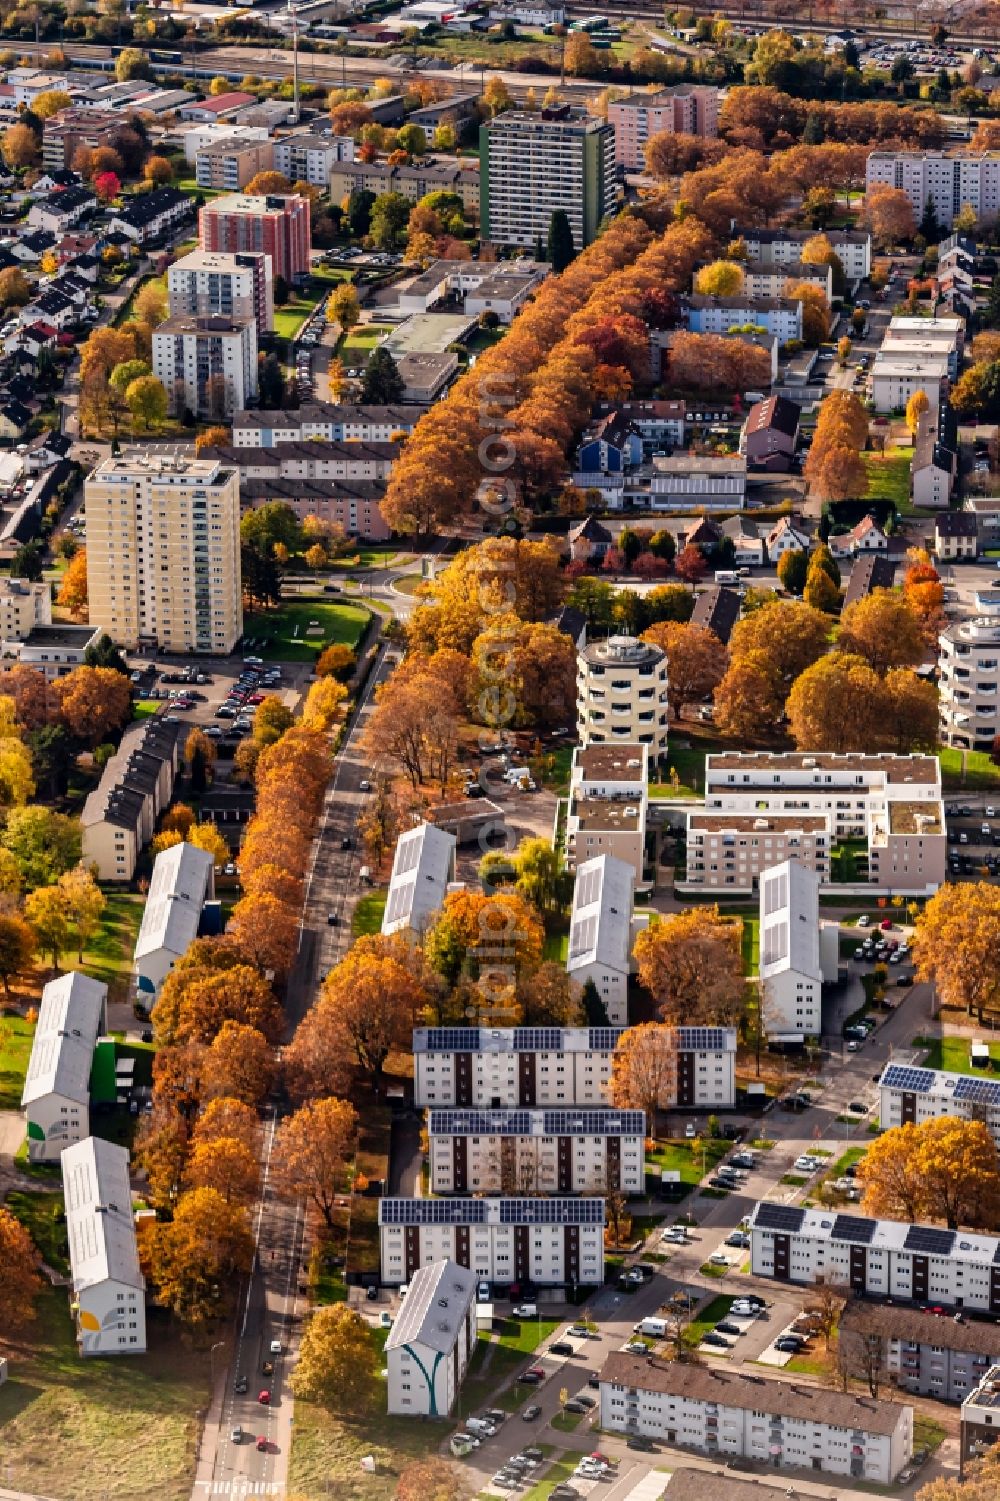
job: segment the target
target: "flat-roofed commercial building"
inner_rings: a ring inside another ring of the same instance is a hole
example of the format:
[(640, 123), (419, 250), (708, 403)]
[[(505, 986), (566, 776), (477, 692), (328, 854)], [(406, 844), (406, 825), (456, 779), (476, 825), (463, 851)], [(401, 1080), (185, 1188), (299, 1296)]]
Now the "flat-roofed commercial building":
[(820, 1280), (852, 1291), (855, 1295), (938, 1305), (1000, 1315), (1000, 1239), (975, 1232), (870, 1218), (828, 1209), (807, 1209), (761, 1201), (750, 1210), (751, 1275), (810, 1286)]
[(507, 111), (481, 127), (480, 139), (480, 199), (481, 231), (484, 242), (531, 247), (546, 243), (552, 215), (558, 210), (566, 213), (577, 252), (595, 240), (602, 219), (614, 209), (617, 196), (615, 165), (615, 134), (613, 125), (582, 114), (574, 116), (568, 106), (535, 114)]
[(473, 1271), (477, 1278), (500, 1284), (531, 1282), (541, 1285), (602, 1285), (604, 1278), (605, 1199), (594, 1197), (499, 1197), (495, 1198), (381, 1198), (378, 1207), (382, 1282), (390, 1286), (409, 1281), (420, 1267), (446, 1257)]
[(768, 1466), (821, 1470), (824, 1475), (840, 1475), (871, 1483), (891, 1485), (913, 1454), (913, 1408), (892, 1402), (737, 1371), (675, 1361), (666, 1363), (618, 1351), (609, 1356), (600, 1372), (600, 1428), (693, 1448), (716, 1459), (743, 1458)]
[(428, 1122), (432, 1194), (468, 1193), (557, 1194), (620, 1192), (633, 1195), (644, 1191), (645, 1114), (641, 1111), (577, 1105), (539, 1110), (431, 1109)]

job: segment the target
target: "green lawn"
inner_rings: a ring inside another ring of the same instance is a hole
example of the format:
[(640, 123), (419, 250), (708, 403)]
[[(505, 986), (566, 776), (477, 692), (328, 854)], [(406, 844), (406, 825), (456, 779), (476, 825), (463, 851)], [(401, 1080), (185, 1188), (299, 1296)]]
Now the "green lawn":
[(867, 1147), (851, 1147), (840, 1156), (830, 1170), (827, 1176), (834, 1180), (843, 1176), (847, 1168), (860, 1161), (866, 1153)]
[(558, 1431), (566, 1432), (573, 1431), (580, 1425), (585, 1415), (584, 1413), (559, 1411), (551, 1420), (551, 1427)]
[(69, 1275), (69, 1253), (62, 1193), (18, 1190), (7, 1194), (5, 1205), (28, 1230), (46, 1264), (61, 1275)]
[(700, 1344), (704, 1334), (710, 1332), (719, 1321), (727, 1318), (733, 1298), (729, 1296), (717, 1296), (685, 1326), (683, 1337), (685, 1344), (696, 1347)]
[(914, 1449), (924, 1448), (933, 1451), (940, 1447), (946, 1435), (946, 1430), (943, 1425), (927, 1413), (918, 1409), (914, 1412), (913, 1435), (913, 1443)]
[(150, 1320), (149, 1351), (134, 1359), (91, 1360), (84, 1367), (77, 1353), (65, 1289), (46, 1290), (39, 1302), (39, 1315), (23, 1346), (9, 1345), (11, 1378), (0, 1388), (0, 1444), (6, 1484), (48, 1496), (88, 1501), (190, 1501), (198, 1432), (197, 1411), (207, 1403), (211, 1334), (194, 1341), (155, 1313)]
[(759, 916), (742, 916), (741, 949), (744, 975), (753, 976), (757, 974), (759, 967)]
[(658, 1143), (653, 1151), (647, 1154), (647, 1162), (658, 1165), (663, 1172), (680, 1172), (680, 1182), (694, 1188), (701, 1180), (703, 1163), (705, 1174), (710, 1175), (715, 1165), (725, 1154), (732, 1144), (722, 1139), (705, 1137), (703, 1141), (704, 1153), (699, 1142), (696, 1151), (692, 1150), (693, 1143), (688, 1141), (670, 1141)]
[(20, 1110), (22, 1091), (34, 1034), (34, 1025), (18, 1015), (0, 1016), (0, 1110)]
[(974, 1067), (970, 1061), (970, 1040), (964, 1037), (947, 1037), (928, 1039), (922, 1043), (926, 1051), (922, 1067), (950, 1072), (978, 1074), (984, 1076), (995, 1074), (1000, 1067), (1000, 1042), (989, 1043), (989, 1050), (993, 1068)]
[(916, 514), (910, 502), (910, 474), (912, 450), (888, 447), (884, 454), (864, 453), (863, 459), (868, 477), (866, 500), (892, 500), (901, 514)]
[(498, 1342), (501, 1348), (518, 1352), (522, 1356), (534, 1353), (538, 1346), (553, 1335), (560, 1325), (560, 1320), (547, 1320), (542, 1318), (519, 1320), (515, 1318), (508, 1318), (501, 1321), (494, 1320), (495, 1326), (499, 1321), (501, 1325)]
[(720, 743), (709, 739), (697, 739), (685, 745), (668, 745), (668, 765), (672, 773), (676, 773), (676, 782), (671, 775), (666, 782), (650, 783), (650, 797), (700, 797), (704, 791), (705, 753), (723, 748)]
[(557, 1484), (569, 1482), (580, 1458), (575, 1455), (565, 1458), (556, 1459), (547, 1470), (543, 1479), (536, 1483), (524, 1494), (523, 1501), (547, 1501), (551, 1492)]
[(543, 958), (548, 961), (556, 962), (564, 966), (568, 956), (569, 934), (564, 932), (547, 934), (544, 941), (543, 950)]
[(100, 928), (89, 948), (84, 951), (83, 968), (96, 979), (110, 985), (130, 975), (136, 940), (144, 908), (144, 900), (141, 895), (108, 890)]
[(345, 367), (356, 367), (365, 365), (373, 351), (390, 331), (389, 327), (373, 324), (357, 325), (347, 337), (342, 337), (336, 348), (336, 354), (341, 360)]
[(162, 705), (160, 701), (154, 700), (144, 700), (140, 699), (133, 702), (133, 719), (138, 720), (154, 716), (158, 713)]
[(939, 750), (943, 786), (947, 789), (963, 788), (993, 790), (1000, 786), (1000, 768), (993, 763), (988, 753), (980, 751), (963, 752), (954, 748), (944, 747)]
[(382, 921), (388, 894), (387, 890), (368, 892), (359, 898), (352, 917), (352, 937), (356, 938), (366, 935), (377, 934), (381, 932)]
[[(266, 660), (295, 661), (311, 661), (329, 644), (345, 644), (355, 649), (370, 617), (367, 609), (359, 605), (344, 603), (333, 603), (324, 598), (297, 597), (270, 611), (246, 616), (244, 623), (244, 638), (255, 638), (257, 644), (253, 649)], [(319, 622), (321, 634), (307, 635), (310, 624), (314, 620)]]

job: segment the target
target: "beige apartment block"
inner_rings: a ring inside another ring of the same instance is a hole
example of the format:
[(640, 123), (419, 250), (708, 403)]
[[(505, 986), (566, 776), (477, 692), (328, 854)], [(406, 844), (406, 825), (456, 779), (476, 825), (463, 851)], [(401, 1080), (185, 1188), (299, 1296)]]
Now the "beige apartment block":
[(196, 249), (171, 265), (166, 276), (170, 313), (190, 318), (211, 317), (256, 321), (258, 334), (274, 331), (273, 277), (270, 257), (262, 251), (218, 252)]
[(102, 461), (85, 485), (88, 525), (88, 580), (91, 623), (99, 624), (117, 642), (128, 647), (155, 643), (166, 651), (229, 654), (242, 633), (238, 470), (205, 459), (177, 457), (114, 457)]
[(578, 654), (577, 701), (578, 730), (582, 746), (635, 743), (645, 746), (651, 756), (663, 755), (667, 749), (668, 717), (668, 675), (666, 655), (660, 648), (629, 636), (614, 636), (606, 640), (590, 643)]
[(274, 147), (271, 141), (237, 136), (230, 139), (210, 142), (197, 152), (195, 162), (197, 187), (232, 192), (243, 190), (259, 172), (273, 169)]

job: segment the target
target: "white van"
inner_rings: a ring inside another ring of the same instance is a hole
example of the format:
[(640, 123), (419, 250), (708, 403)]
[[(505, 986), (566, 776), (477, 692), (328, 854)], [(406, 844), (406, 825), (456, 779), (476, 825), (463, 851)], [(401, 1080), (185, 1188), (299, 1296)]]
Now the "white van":
[(662, 1318), (650, 1316), (642, 1319), (639, 1328), (639, 1332), (644, 1335), (656, 1338), (663, 1338), (667, 1332), (667, 1322)]
[(717, 569), (714, 574), (716, 584), (733, 585), (737, 584), (739, 576), (735, 570)]

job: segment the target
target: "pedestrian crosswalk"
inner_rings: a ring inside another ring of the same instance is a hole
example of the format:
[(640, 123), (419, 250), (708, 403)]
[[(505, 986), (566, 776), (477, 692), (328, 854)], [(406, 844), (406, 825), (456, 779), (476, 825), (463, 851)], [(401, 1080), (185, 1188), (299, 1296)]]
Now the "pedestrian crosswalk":
[(256, 1480), (249, 1477), (238, 1477), (233, 1479), (222, 1479), (197, 1482), (197, 1494), (207, 1497), (226, 1497), (233, 1501), (242, 1501), (246, 1498), (264, 1496), (274, 1496), (284, 1493), (285, 1487), (283, 1483), (275, 1481)]

